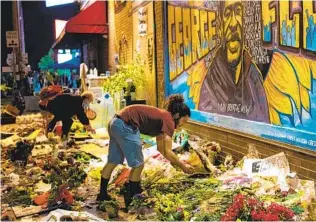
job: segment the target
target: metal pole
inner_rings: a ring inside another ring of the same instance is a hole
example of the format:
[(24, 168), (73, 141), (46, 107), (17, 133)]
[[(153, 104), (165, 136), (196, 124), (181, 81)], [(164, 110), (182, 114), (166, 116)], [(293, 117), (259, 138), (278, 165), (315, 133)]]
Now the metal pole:
[(14, 47), (12, 48), (13, 50), (12, 54), (13, 52), (13, 64), (12, 69), (13, 73), (14, 83), (16, 83), (16, 69), (15, 71), (16, 67), (16, 57), (15, 48)]
[[(12, 13), (13, 29), (14, 31), (18, 31), (18, 37), (19, 35), (19, 25), (18, 10), (18, 6), (17, 1), (12, 1)], [(16, 48), (13, 47), (13, 65), (12, 69), (14, 78), (14, 83), (16, 83), (16, 64), (19, 62), (17, 54), (20, 52), (18, 50), (16, 53)]]
[(24, 21), (22, 5), (22, 1), (20, 0), (18, 0), (17, 3), (17, 13), (18, 19), (17, 24), (18, 22), (19, 41), (19, 50), (21, 54), (24, 53), (25, 53), (25, 44), (24, 27)]

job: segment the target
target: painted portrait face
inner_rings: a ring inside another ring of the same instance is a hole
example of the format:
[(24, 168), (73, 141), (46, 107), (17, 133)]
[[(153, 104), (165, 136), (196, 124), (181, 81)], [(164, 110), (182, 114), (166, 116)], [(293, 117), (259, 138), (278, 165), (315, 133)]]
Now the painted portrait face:
[(243, 46), (243, 10), (241, 1), (226, 1), (223, 9), (223, 45), (224, 53), (228, 62), (230, 67), (235, 68), (239, 63), (241, 59), (242, 50)]

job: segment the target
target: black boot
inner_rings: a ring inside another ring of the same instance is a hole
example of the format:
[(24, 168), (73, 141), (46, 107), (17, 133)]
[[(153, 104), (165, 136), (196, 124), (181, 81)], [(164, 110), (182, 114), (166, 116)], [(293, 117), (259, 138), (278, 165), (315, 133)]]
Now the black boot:
[(134, 196), (137, 194), (143, 193), (140, 185), (140, 181), (137, 182), (129, 181), (129, 183), (126, 183), (124, 186), (123, 191), (124, 189), (123, 193), (125, 205), (126, 208), (128, 208), (132, 201)]
[(108, 194), (107, 192), (107, 188), (109, 181), (109, 179), (105, 179), (101, 177), (100, 190), (100, 192), (97, 197), (97, 201), (104, 201), (111, 200), (111, 198)]
[(140, 185), (140, 181), (136, 182), (131, 181), (129, 182), (130, 184), (131, 194), (132, 198), (134, 195), (142, 193), (143, 190), (142, 190)]

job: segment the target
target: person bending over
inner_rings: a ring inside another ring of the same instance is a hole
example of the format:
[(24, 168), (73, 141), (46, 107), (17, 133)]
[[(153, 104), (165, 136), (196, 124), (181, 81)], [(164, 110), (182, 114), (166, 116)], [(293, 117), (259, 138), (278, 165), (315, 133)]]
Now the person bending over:
[(140, 184), (142, 171), (144, 166), (144, 159), (142, 151), (142, 144), (140, 136), (141, 133), (147, 135), (156, 137), (157, 143), (157, 148), (160, 153), (174, 165), (179, 167), (184, 172), (189, 174), (194, 173), (194, 168), (186, 163), (180, 161), (176, 155), (172, 150), (172, 137), (175, 129), (185, 123), (191, 115), (189, 107), (184, 102), (183, 95), (177, 94), (169, 97), (166, 110), (146, 105), (133, 105), (126, 107), (113, 117), (113, 118), (109, 123), (108, 130), (110, 138), (109, 147), (108, 161), (102, 171), (100, 188), (100, 192), (97, 197), (97, 201), (102, 201), (111, 199), (107, 192), (107, 188), (112, 172), (118, 164), (122, 164), (125, 157), (130, 168), (132, 168), (127, 186), (129, 195), (128, 196), (126, 205), (129, 205), (131, 199), (134, 195), (142, 192)]
[(85, 112), (88, 109), (89, 105), (93, 100), (93, 94), (90, 92), (84, 92), (81, 96), (68, 94), (62, 94), (50, 99), (45, 100), (41, 100), (39, 105), (42, 110), (46, 110), (54, 115), (54, 117), (48, 125), (48, 132), (51, 132), (55, 126), (57, 121), (62, 121), (62, 138), (67, 137), (73, 122), (72, 118), (75, 114), (81, 123), (82, 123), (87, 131), (95, 133), (95, 130), (92, 128)]

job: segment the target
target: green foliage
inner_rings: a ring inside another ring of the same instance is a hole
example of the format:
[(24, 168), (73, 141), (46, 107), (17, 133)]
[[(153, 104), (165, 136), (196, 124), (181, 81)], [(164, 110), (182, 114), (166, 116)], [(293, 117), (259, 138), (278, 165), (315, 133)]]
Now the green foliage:
[(119, 204), (114, 200), (109, 200), (111, 201), (105, 201), (101, 202), (99, 206), (98, 205), (98, 209), (102, 211), (107, 212), (107, 213), (110, 219), (111, 218), (116, 218), (118, 215), (119, 208)]
[(129, 209), (133, 211), (137, 211), (137, 209), (143, 207), (152, 208), (154, 206), (156, 199), (154, 198), (148, 198), (148, 196), (142, 194), (138, 194), (134, 196), (130, 205), (129, 204)]
[(220, 221), (221, 217), (221, 214), (219, 212), (211, 213), (205, 212), (207, 213), (199, 213), (195, 214), (194, 219), (194, 221)]
[(291, 208), (296, 215), (298, 214), (302, 214), (304, 212), (304, 208), (303, 207), (299, 205), (295, 205), (295, 206)]
[(90, 159), (91, 161), (91, 157), (90, 155), (85, 153), (86, 152), (78, 152), (80, 153), (76, 153), (74, 156), (75, 159), (80, 162), (85, 163), (89, 163)]
[(64, 168), (61, 166), (55, 165), (47, 179), (48, 179), (48, 182), (52, 184), (52, 187), (56, 187), (56, 188), (63, 184), (67, 184), (71, 187), (77, 187), (81, 185), (87, 177), (87, 173), (83, 170), (83, 167), (73, 166), (64, 167)]
[(67, 75), (65, 76), (70, 76), (71, 74), (70, 70), (68, 69), (57, 69), (57, 74), (60, 76)]
[(3, 91), (7, 91), (8, 90), (12, 88), (5, 86), (7, 85), (1, 84), (0, 86), (0, 90)]
[(119, 204), (114, 200), (111, 200), (107, 201), (102, 201), (98, 207), (98, 209), (106, 212), (106, 208), (109, 206), (110, 206), (118, 210), (119, 208)]
[[(157, 183), (151, 186), (150, 190), (148, 190), (149, 196), (155, 200), (155, 211), (157, 215), (157, 219), (163, 221), (183, 221), (190, 220), (195, 213), (194, 211), (201, 205), (204, 201), (211, 200), (216, 204), (214, 205), (208, 204), (211, 209), (215, 209), (216, 205), (224, 203), (228, 203), (231, 198), (233, 194), (232, 192), (216, 192), (215, 190), (221, 185), (221, 181), (213, 178), (209, 178), (205, 179), (199, 179), (195, 180), (191, 179), (183, 179), (177, 183), (173, 182)], [(211, 212), (208, 216), (207, 212), (200, 212), (199, 217), (206, 218), (211, 215)], [(219, 218), (219, 215), (214, 214), (214, 218)]]
[(39, 66), (40, 70), (47, 71), (53, 71), (53, 70), (48, 68), (49, 66), (54, 64), (53, 54), (53, 50), (51, 49), (50, 49), (47, 55), (43, 56), (40, 60), (39, 64), (38, 62), (38, 68)]
[(116, 92), (121, 92), (124, 87), (127, 88), (129, 83), (125, 82), (129, 79), (133, 80), (133, 84), (134, 84), (136, 88), (141, 88), (144, 86), (145, 82), (145, 75), (144, 66), (141, 62), (141, 60), (140, 56), (137, 56), (135, 60), (132, 62), (128, 64), (120, 66), (119, 71), (115, 74), (106, 80), (105, 80), (103, 85), (104, 91), (109, 93), (113, 96)]
[(10, 192), (3, 194), (2, 198), (2, 202), (5, 203), (9, 203), (11, 206), (22, 205), (28, 206), (32, 204), (33, 201), (32, 200), (28, 191), (26, 190), (24, 190), (12, 189)]
[(159, 196), (159, 198), (157, 198), (157, 201), (155, 206), (155, 210), (158, 216), (158, 220), (165, 221), (182, 221), (187, 220), (190, 218), (185, 218), (185, 216), (183, 212), (183, 208), (181, 207), (184, 203), (184, 201), (179, 193), (178, 194), (172, 193), (167, 193), (169, 194)]

